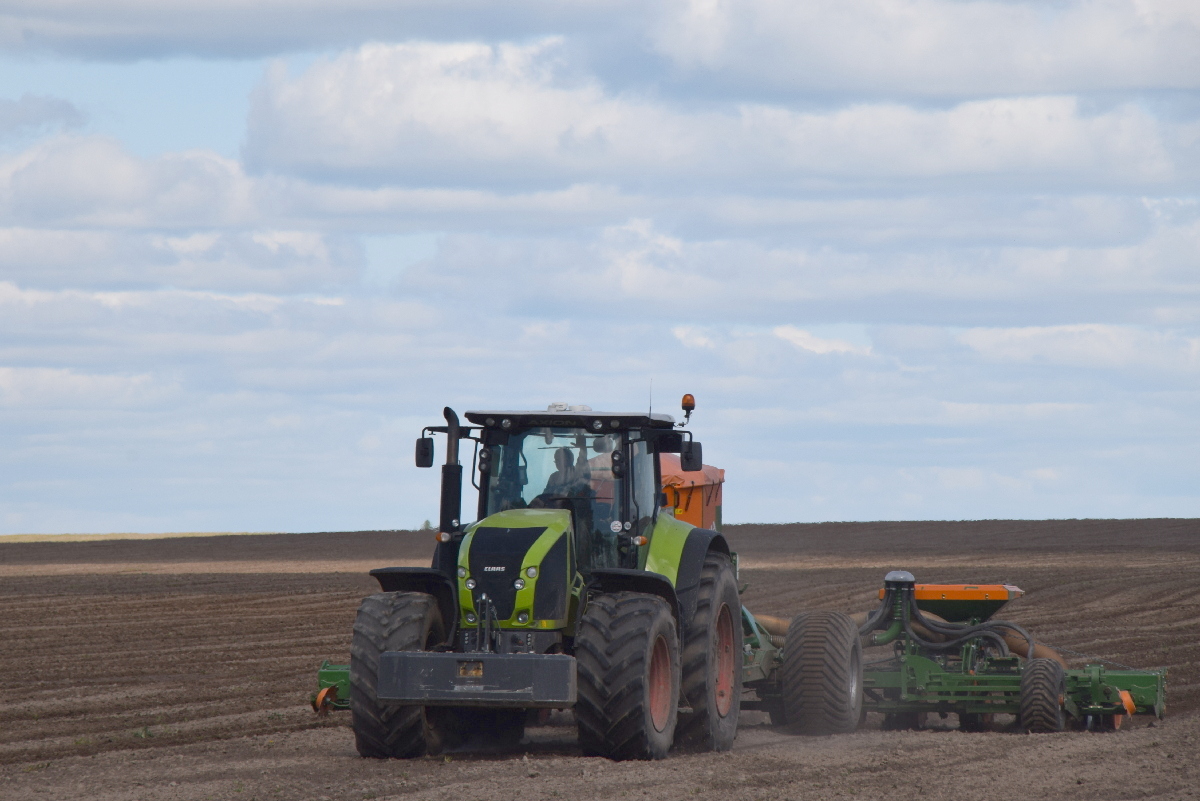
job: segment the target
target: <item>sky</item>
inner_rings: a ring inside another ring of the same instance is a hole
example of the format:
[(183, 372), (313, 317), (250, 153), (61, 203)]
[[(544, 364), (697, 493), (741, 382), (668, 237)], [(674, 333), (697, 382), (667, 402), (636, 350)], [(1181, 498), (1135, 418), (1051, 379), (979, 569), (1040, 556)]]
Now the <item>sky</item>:
[(1200, 6), (1192, 0), (951, 1), (947, 0), (514, 0), (344, 0), (8, 0), (0, 6), (0, 534), (405, 529), (436, 518), (437, 471), (413, 467), (413, 440), (443, 409), (542, 408), (556, 400), (611, 411), (677, 411), (684, 391), (697, 396), (691, 427), (709, 463), (726, 468), (726, 522), (1200, 516)]

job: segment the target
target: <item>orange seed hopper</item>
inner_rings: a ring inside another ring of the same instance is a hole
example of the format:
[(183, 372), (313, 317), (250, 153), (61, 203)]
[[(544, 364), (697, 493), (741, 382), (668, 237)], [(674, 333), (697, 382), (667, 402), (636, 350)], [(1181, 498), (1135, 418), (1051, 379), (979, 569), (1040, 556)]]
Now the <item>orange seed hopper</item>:
[(705, 464), (700, 471), (684, 472), (680, 466), (680, 459), (677, 454), (661, 453), (660, 458), (662, 488), (667, 497), (667, 505), (674, 507), (676, 518), (702, 528), (720, 531), (722, 523), (722, 490), (725, 470)]
[[(918, 608), (935, 614), (949, 621), (960, 622), (974, 619), (987, 620), (1008, 602), (1023, 595), (1024, 591), (1015, 586), (1006, 584), (974, 585), (960, 584), (916, 584), (914, 593)], [(878, 597), (883, 598), (884, 591), (881, 587)]]

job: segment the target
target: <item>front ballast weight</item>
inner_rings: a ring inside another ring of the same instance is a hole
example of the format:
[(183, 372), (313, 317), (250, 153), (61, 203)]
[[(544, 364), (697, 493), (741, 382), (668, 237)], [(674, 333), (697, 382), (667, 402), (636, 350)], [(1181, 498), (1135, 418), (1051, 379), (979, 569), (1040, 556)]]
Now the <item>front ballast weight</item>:
[(894, 571), (886, 575), (880, 605), (873, 612), (856, 616), (863, 645), (868, 647), (891, 646), (891, 656), (868, 658), (863, 671), (863, 710), (884, 713), (884, 728), (919, 728), (927, 714), (957, 714), (963, 730), (990, 729), (997, 714), (1015, 715), (1018, 729), (1032, 733), (1053, 732), (1069, 728), (1116, 730), (1134, 714), (1152, 714), (1161, 719), (1165, 711), (1166, 670), (1111, 670), (1098, 663), (1072, 670), (1058, 652), (1037, 640), (1020, 625), (991, 617), (1023, 591), (1011, 585), (918, 585), (910, 572)]

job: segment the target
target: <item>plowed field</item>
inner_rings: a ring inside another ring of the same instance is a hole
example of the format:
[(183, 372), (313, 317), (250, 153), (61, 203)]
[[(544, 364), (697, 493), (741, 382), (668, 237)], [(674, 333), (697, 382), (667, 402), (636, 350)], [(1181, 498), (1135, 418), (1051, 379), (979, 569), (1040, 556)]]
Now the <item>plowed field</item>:
[(873, 718), (859, 733), (828, 738), (791, 737), (768, 726), (761, 713), (746, 713), (732, 755), (677, 755), (662, 763), (615, 763), (579, 757), (568, 714), (530, 731), (521, 743), (405, 762), (357, 759), (346, 714), (317, 719), (306, 704), (320, 659), (346, 660), (356, 604), (376, 587), (365, 571), (383, 565), (427, 564), (432, 544), (429, 533), (377, 532), (0, 544), (0, 669), (7, 690), (0, 711), (0, 798), (190, 799), (371, 798), (691, 798), (788, 799), (895, 795), (957, 800), (969, 790), (1037, 798), (1191, 798), (1200, 771), (1200, 520), (836, 524), (728, 527), (727, 534), (741, 558), (744, 601), (753, 611), (788, 616), (808, 607), (861, 611), (873, 606), (884, 572), (908, 568), (923, 582), (1014, 582), (1028, 592), (1003, 612), (1049, 644), (1139, 667), (1169, 667), (1167, 721), (1110, 734), (958, 733), (953, 716), (921, 732), (883, 732)]

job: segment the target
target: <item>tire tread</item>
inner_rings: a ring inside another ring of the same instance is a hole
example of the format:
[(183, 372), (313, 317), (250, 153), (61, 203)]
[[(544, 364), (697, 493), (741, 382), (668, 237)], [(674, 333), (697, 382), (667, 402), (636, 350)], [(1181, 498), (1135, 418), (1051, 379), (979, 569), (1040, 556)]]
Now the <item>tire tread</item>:
[(1019, 710), (1019, 718), (1022, 729), (1031, 733), (1047, 733), (1061, 731), (1064, 727), (1064, 716), (1061, 702), (1065, 687), (1065, 674), (1060, 664), (1052, 659), (1036, 658), (1028, 661), (1021, 675)]
[[(671, 618), (670, 609), (662, 599), (633, 591), (598, 595), (588, 603), (580, 620), (575, 650), (578, 679), (578, 697), (575, 709), (580, 742), (585, 754), (605, 756), (616, 760), (663, 758), (669, 748), (674, 720), (668, 722), (666, 748), (662, 747), (661, 738), (649, 725), (646, 684), (648, 669), (649, 637), (656, 620), (662, 617)], [(678, 665), (678, 645), (671, 642), (676, 670)], [(672, 705), (672, 719), (677, 713), (677, 707)]]
[[(780, 669), (785, 719), (795, 732), (804, 734), (823, 735), (855, 731), (859, 723), (862, 706), (861, 649), (857, 627), (849, 616), (843, 613), (814, 611), (797, 615), (790, 625), (785, 643), (783, 661)], [(857, 691), (852, 697), (845, 691), (857, 656)]]

